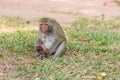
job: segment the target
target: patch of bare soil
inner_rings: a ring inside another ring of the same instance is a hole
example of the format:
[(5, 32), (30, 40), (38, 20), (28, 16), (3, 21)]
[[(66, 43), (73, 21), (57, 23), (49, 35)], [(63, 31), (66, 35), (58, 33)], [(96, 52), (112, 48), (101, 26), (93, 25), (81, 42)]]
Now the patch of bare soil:
[[(17, 16), (23, 17), (27, 19), (29, 18), (40, 17), (45, 17), (45, 16), (54, 18), (60, 22), (62, 24), (67, 24), (67, 25), (72, 23), (75, 19), (77, 17), (83, 15), (81, 16), (91, 17), (100, 18), (102, 14), (104, 14), (106, 19), (109, 19), (116, 16), (120, 15), (120, 7), (116, 5), (116, 1), (120, 1), (118, 0), (0, 0), (0, 15)], [(75, 14), (78, 13), (80, 14)]]
[(4, 50), (0, 50), (0, 80), (9, 80), (7, 79), (14, 80), (12, 79), (16, 80), (20, 80), (22, 79), (17, 79), (17, 77), (16, 76), (20, 74), (22, 74), (23, 70), (22, 72), (21, 68), (26, 67), (30, 65), (31, 65), (32, 62), (35, 62), (35, 60), (31, 60), (31, 59), (23, 55), (22, 56), (18, 55), (20, 56), (15, 55), (17, 54), (11, 53), (8, 51)]
[[(15, 72), (15, 63), (16, 65), (15, 55), (9, 52), (10, 51), (0, 50), (0, 79), (2, 80), (6, 78), (7, 78), (8, 74), (13, 72)], [(14, 74), (15, 73), (13, 73), (13, 74)]]

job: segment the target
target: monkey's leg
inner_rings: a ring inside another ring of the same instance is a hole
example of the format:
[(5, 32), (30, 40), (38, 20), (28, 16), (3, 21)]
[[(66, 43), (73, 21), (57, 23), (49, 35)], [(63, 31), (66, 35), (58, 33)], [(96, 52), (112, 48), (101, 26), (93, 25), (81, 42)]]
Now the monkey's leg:
[(58, 47), (54, 55), (53, 54), (53, 58), (56, 58), (62, 56), (63, 52), (64, 53), (66, 49), (66, 41), (63, 41)]

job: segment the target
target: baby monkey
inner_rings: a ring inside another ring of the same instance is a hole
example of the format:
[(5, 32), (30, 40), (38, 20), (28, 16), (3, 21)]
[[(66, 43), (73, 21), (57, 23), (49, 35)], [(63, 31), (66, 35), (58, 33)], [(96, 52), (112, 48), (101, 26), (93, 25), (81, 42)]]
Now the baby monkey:
[(37, 46), (35, 52), (34, 51), (34, 56), (32, 57), (37, 58), (41, 58), (39, 59), (43, 60), (43, 57), (48, 58), (52, 55), (54, 55), (56, 53), (54, 52), (50, 54), (47, 53), (45, 49), (41, 46)]
[(37, 46), (34, 54), (34, 58), (40, 58), (42, 61), (43, 57), (48, 58), (48, 55), (45, 51), (42, 46)]

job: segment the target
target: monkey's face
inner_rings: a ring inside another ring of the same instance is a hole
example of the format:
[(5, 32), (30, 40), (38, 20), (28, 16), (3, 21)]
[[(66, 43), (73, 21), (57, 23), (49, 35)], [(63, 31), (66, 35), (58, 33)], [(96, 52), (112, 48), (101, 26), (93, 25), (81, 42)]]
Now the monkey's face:
[(53, 24), (53, 20), (49, 18), (42, 18), (40, 21), (40, 26), (39, 27), (41, 32), (46, 33), (53, 31), (52, 30)]
[(46, 23), (41, 23), (40, 26), (40, 28), (43, 33), (47, 33), (48, 31), (48, 24)]

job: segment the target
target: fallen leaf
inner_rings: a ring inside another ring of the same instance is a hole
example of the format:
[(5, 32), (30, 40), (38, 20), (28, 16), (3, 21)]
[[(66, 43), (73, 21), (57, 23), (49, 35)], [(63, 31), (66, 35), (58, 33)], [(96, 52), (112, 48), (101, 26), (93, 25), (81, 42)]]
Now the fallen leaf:
[(85, 38), (79, 37), (80, 42), (81, 41), (85, 41), (90, 40), (89, 38)]
[(106, 77), (107, 76), (105, 72), (101, 72), (103, 73), (98, 73), (97, 76), (98, 79), (100, 80)]

